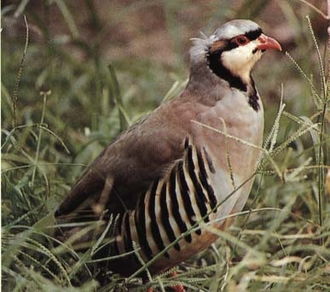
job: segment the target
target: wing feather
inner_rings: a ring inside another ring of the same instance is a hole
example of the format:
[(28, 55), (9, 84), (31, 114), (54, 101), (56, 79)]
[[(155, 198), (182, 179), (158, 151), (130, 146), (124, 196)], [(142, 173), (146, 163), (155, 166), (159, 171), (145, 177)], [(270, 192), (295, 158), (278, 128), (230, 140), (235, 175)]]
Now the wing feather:
[(145, 192), (154, 180), (161, 177), (172, 164), (183, 155), (183, 140), (191, 130), (191, 120), (195, 118), (198, 108), (195, 104), (180, 102), (174, 100), (161, 106), (141, 122), (134, 125), (116, 139), (113, 143), (106, 147), (94, 162), (90, 165), (82, 176), (72, 188), (70, 192), (60, 205), (55, 214), (57, 217), (64, 216), (83, 208), (87, 208), (93, 213), (97, 210), (107, 209), (109, 213), (117, 213), (134, 208), (141, 193)]

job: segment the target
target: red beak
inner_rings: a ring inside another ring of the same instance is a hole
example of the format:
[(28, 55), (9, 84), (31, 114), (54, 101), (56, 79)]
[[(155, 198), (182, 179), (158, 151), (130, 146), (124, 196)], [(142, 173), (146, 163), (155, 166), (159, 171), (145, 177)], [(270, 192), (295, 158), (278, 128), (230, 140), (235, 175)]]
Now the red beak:
[(282, 48), (278, 41), (274, 39), (263, 34), (261, 34), (259, 38), (256, 40), (258, 40), (260, 44), (256, 47), (261, 50), (273, 49), (277, 50), (282, 51)]

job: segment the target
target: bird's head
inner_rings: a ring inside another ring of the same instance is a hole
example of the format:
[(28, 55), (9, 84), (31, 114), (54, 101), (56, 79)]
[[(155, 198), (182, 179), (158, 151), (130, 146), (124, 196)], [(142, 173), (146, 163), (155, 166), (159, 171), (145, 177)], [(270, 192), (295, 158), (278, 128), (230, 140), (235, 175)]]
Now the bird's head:
[[(257, 23), (249, 20), (237, 19), (228, 22), (219, 27), (210, 37), (204, 37), (204, 39), (194, 39), (194, 45), (190, 51), (192, 64), (202, 62), (206, 62), (213, 73), (229, 82), (231, 86), (238, 87), (240, 85), (234, 83), (241, 82), (245, 84), (250, 83), (250, 74), (252, 69), (255, 64), (261, 57), (264, 51), (270, 49), (281, 50), (280, 44), (274, 39), (265, 35)], [(236, 80), (234, 79), (240, 79), (240, 81)]]

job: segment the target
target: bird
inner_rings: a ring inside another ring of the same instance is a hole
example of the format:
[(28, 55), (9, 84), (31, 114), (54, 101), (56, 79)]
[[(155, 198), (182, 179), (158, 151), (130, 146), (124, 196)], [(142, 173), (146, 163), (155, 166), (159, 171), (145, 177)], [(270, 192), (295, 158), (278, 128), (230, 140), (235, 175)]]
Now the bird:
[[(163, 103), (152, 112), (120, 134), (112, 143), (108, 145), (88, 167), (56, 210), (55, 216), (58, 220), (87, 221), (91, 219), (100, 220), (105, 224), (111, 220), (113, 226), (104, 238), (113, 238), (103, 244), (96, 256), (106, 258), (114, 255), (113, 259), (102, 264), (102, 268), (127, 277), (133, 275), (145, 275), (146, 270), (153, 276), (168, 270), (208, 247), (217, 240), (217, 236), (210, 228), (225, 229), (233, 222), (228, 219), (231, 215), (241, 211), (247, 201), (261, 155), (264, 127), (264, 114), (263, 105), (251, 73), (254, 66), (267, 50), (283, 50), (277, 40), (264, 34), (259, 25), (248, 19), (236, 19), (224, 23), (210, 35), (192, 39), (192, 46), (190, 50), (190, 73), (187, 85), (180, 95)], [(143, 263), (147, 263), (143, 271)]]

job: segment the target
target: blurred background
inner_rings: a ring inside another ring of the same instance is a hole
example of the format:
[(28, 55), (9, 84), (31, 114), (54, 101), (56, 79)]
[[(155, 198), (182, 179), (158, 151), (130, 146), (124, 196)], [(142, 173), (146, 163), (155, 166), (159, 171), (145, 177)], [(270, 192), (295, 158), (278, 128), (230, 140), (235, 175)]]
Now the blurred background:
[[(266, 34), (276, 38), (283, 46), (283, 53), (268, 52), (258, 64), (253, 73), (256, 84), (264, 102), (266, 122), (266, 136), (273, 125), (282, 94), (286, 106), (284, 115), (277, 133), (277, 144), (296, 134), (302, 116), (316, 123), (323, 105), (317, 101), (318, 96), (324, 95), (317, 52), (306, 15), (310, 18), (321, 56), (325, 61), (328, 23), (324, 16), (327, 2), (322, 0), (239, 0), (225, 1), (203, 0), (78, 0), (74, 1), (54, 0), (43, 1), (35, 0), (3, 0), (1, 4), (2, 10), (2, 67), (2, 208), (3, 224), (10, 228), (16, 224), (34, 225), (42, 216), (53, 211), (79, 174), (118, 133), (155, 108), (166, 98), (172, 98), (183, 89), (189, 73), (189, 50), (192, 38), (200, 36), (200, 32), (210, 34), (223, 23), (233, 18), (248, 18), (258, 23)], [(265, 205), (282, 208), (288, 203), (288, 192), (299, 193), (292, 210), (298, 215), (304, 214), (311, 220), (317, 221), (319, 217), (316, 180), (322, 174), (313, 172), (301, 172), (298, 179), (291, 184), (283, 185), (284, 181), (273, 176), (265, 178), (260, 185), (264, 195), (256, 200), (261, 207)], [(289, 168), (303, 166), (313, 162), (321, 164), (320, 157), (314, 153), (315, 138), (307, 135), (296, 139), (276, 158), (283, 173)], [(304, 74), (298, 70), (285, 52), (290, 54), (299, 65)], [(4, 261), (9, 266), (13, 258)], [(252, 203), (257, 195), (252, 194)], [(270, 213), (269, 220), (274, 219)]]

